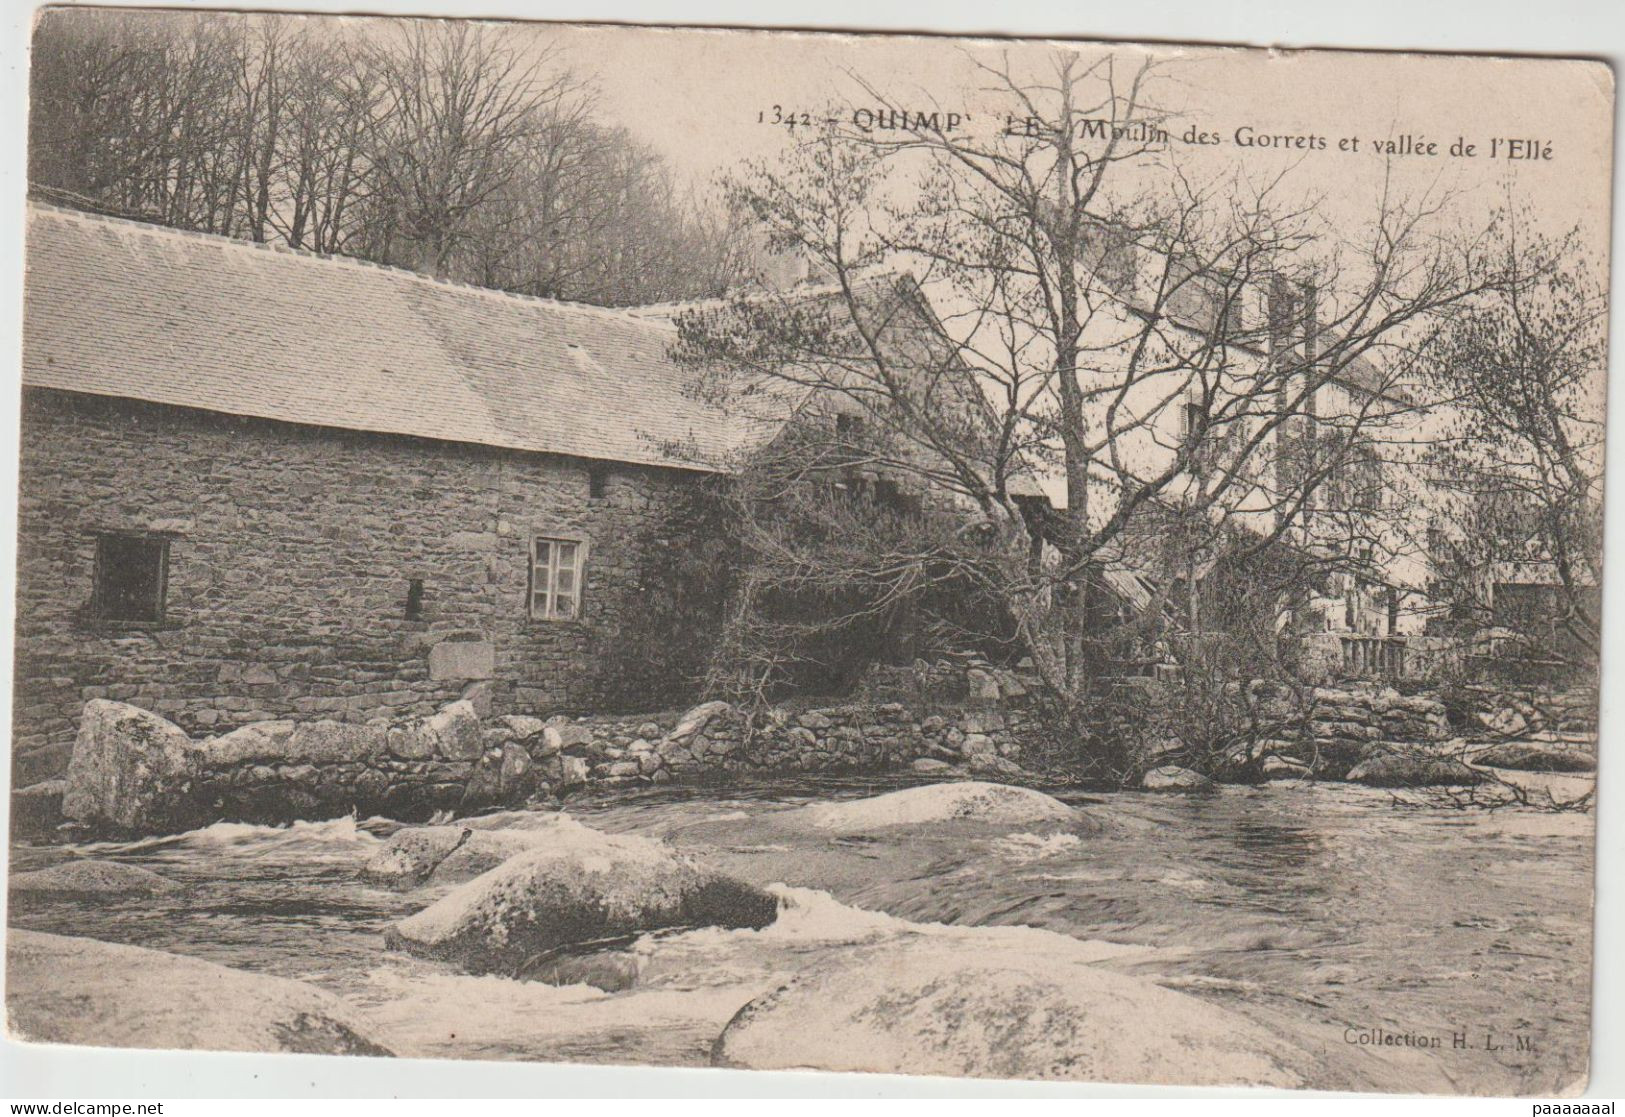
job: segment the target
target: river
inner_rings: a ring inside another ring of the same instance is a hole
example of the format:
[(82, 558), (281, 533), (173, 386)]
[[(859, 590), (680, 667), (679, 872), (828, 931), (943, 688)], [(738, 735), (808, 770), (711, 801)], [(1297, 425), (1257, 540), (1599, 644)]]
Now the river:
[[(138, 864), (190, 886), (183, 895), (99, 906), (62, 900), (12, 904), (13, 925), (134, 944), (309, 981), (350, 1001), (399, 1055), (703, 1066), (713, 1039), (738, 1008), (810, 962), (892, 936), (943, 934), (967, 925), (1008, 927), (1042, 951), (1050, 933), (1115, 944), (1104, 963), (1247, 1014), (1316, 1054), (1319, 1088), (1549, 1094), (1574, 1088), (1585, 1073), (1592, 941), (1593, 820), (1590, 815), (1400, 807), (1387, 792), (1342, 783), (1224, 788), (1213, 796), (1061, 795), (1079, 808), (1077, 823), (998, 828), (966, 823), (881, 828), (859, 836), (833, 837), (775, 821), (782, 811), (811, 801), (872, 795), (904, 785), (904, 779), (825, 780), (718, 788), (670, 788), (569, 802), (568, 813), (593, 828), (659, 837), (721, 869), (779, 892), (785, 912), (763, 932), (702, 930), (651, 935), (594, 963), (597, 986), (470, 976), (382, 949), (383, 929), (433, 897), (363, 886), (356, 874), (395, 823), (347, 818), (280, 828), (223, 823), (181, 835), (124, 843), (13, 847), (14, 872), (86, 855)], [(1383, 1045), (1382, 1035), (1438, 1037), (1438, 1048)]]

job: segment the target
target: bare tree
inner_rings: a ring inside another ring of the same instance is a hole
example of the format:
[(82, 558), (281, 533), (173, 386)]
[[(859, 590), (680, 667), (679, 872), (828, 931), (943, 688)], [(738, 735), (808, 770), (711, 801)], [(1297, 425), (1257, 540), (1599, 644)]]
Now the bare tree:
[[(791, 396), (831, 400), (877, 434), (866, 458), (876, 470), (949, 497), (975, 515), (982, 582), (999, 598), (1046, 689), (1066, 705), (1086, 695), (1095, 663), (1088, 642), (1098, 623), (1101, 562), (1145, 514), (1167, 510), (1196, 525), (1185, 575), (1190, 603), (1202, 571), (1286, 544), (1310, 554), (1350, 550), (1341, 528), (1316, 497), (1413, 405), (1399, 388), (1415, 339), (1441, 311), (1500, 281), (1480, 237), (1445, 238), (1435, 229), (1444, 199), (1384, 197), (1362, 236), (1336, 235), (1316, 218), (1312, 201), (1290, 204), (1280, 179), (1253, 184), (1238, 173), (1196, 182), (1173, 160), (1149, 62), (1124, 73), (1112, 55), (1091, 63), (1062, 51), (1046, 73), (1015, 74), (1007, 64), (978, 63), (990, 97), (1003, 100), (1009, 125), (991, 137), (943, 127), (944, 113), (892, 110), (890, 132), (824, 129), (777, 166), (758, 166), (736, 183), (735, 196), (765, 227), (773, 247), (802, 255), (828, 285), (814, 298), (805, 289), (736, 299), (726, 313), (693, 313), (682, 321), (680, 353), (700, 370), (701, 389), (741, 407)], [(1032, 499), (1037, 472), (1061, 477), (1058, 513)], [(837, 455), (802, 454), (806, 473), (852, 467)], [(907, 282), (877, 283), (875, 272), (907, 272)], [(873, 87), (867, 103), (892, 103)]]
[(38, 38), (42, 45), (32, 75), (37, 146), (31, 156), (32, 178), (67, 195), (170, 224), (229, 234), (233, 229), (241, 153), (231, 141), (230, 124), (236, 114), (230, 38), (215, 16), (186, 16), (184, 23), (161, 24), (145, 14), (87, 13), (87, 24), (74, 19), (81, 13), (53, 12), (41, 21)]
[(271, 15), (54, 11), (42, 18), (36, 35), (30, 156), (33, 188), (53, 200), (175, 226), (384, 261), (484, 285), (554, 297), (620, 305), (717, 294), (738, 276), (742, 242), (728, 209), (706, 198), (679, 193), (663, 160), (631, 136), (597, 121), (590, 89), (549, 50), (523, 55), (469, 24), (418, 21), (381, 43), (357, 27), (319, 35), (307, 20)]
[(416, 23), (401, 31), (397, 40), (372, 52), (383, 91), (380, 117), (370, 134), (369, 161), (374, 184), (369, 203), (379, 214), (374, 236), (384, 236), (401, 261), (431, 274), (443, 275), (470, 234), (470, 224), (483, 205), (507, 185), (518, 171), (520, 147), (540, 130), (544, 113), (564, 99), (580, 94), (580, 84), (568, 71), (550, 66), (550, 55), (527, 60), (486, 34), (483, 29), (463, 22)]
[(324, 46), (303, 38), (286, 79), (289, 86), (288, 120), (284, 128), (280, 164), (280, 204), (268, 218), (289, 245), (330, 253), (343, 253), (357, 234), (369, 185), (367, 160), (380, 97), (380, 84), (367, 53), (344, 41)]
[[(1556, 240), (1531, 231), (1526, 213), (1511, 219), (1498, 247), (1509, 281), (1462, 306), (1426, 350), (1427, 372), (1436, 393), (1448, 402), (1449, 421), (1430, 457), (1437, 488), (1450, 496), (1438, 510), (1436, 547), (1450, 560), (1440, 565), (1449, 592), (1460, 604), (1458, 619), (1481, 629), (1494, 622), (1487, 605), (1497, 563), (1522, 568), (1555, 592), (1539, 600), (1540, 617), (1525, 618), (1526, 653), (1561, 657), (1594, 670), (1600, 639), (1598, 581), (1601, 559), (1606, 294), (1573, 232)], [(1541, 639), (1533, 629), (1558, 634), (1558, 639)]]

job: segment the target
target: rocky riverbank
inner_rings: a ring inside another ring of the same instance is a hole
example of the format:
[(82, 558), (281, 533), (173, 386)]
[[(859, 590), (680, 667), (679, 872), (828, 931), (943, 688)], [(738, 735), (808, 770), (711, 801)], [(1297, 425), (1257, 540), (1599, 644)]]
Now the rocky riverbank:
[(926, 760), (968, 773), (1022, 778), (1023, 770), (1009, 757), (1018, 751), (1024, 715), (991, 710), (913, 718), (901, 704), (824, 708), (754, 720), (722, 702), (705, 703), (681, 714), (619, 719), (491, 715), (477, 694), (426, 716), (395, 722), (275, 721), (252, 724), (200, 741), (154, 713), (100, 698), (85, 705), (66, 776), (14, 792), (14, 815), (26, 834), (48, 834), (64, 821), (94, 833), (123, 834), (176, 832), (218, 820), (273, 823), (357, 813), (419, 822), (440, 813), (472, 814), (492, 807), (542, 801), (589, 787), (623, 787), (774, 773), (880, 771)]

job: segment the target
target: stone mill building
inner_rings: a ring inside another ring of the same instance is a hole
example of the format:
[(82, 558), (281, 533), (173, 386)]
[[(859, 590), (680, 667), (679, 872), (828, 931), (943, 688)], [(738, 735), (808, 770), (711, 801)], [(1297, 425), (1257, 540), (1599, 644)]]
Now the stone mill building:
[(83, 702), (96, 697), (130, 701), (201, 735), (272, 717), (366, 718), (426, 713), (483, 681), (517, 709), (582, 706), (617, 618), (638, 607), (645, 564), (658, 561), (674, 498), (764, 431), (685, 392), (691, 374), (668, 359), (674, 328), (659, 319), (472, 288), (348, 259), (330, 258), (33, 204), (30, 209), (24, 340), (13, 762), (17, 786), (62, 772)]

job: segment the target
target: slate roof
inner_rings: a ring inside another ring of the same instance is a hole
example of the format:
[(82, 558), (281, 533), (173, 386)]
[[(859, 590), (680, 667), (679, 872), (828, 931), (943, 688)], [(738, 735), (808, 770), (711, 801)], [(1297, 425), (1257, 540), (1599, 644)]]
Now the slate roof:
[(29, 203), (24, 329), (23, 384), (297, 423), (651, 465), (716, 470), (725, 456), (770, 437), (777, 425), (724, 412), (684, 393), (692, 374), (667, 357), (675, 333), (669, 324), (624, 312), (530, 298), (438, 281), (408, 271)]

